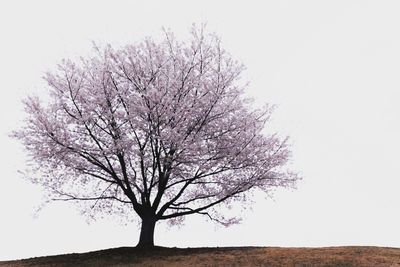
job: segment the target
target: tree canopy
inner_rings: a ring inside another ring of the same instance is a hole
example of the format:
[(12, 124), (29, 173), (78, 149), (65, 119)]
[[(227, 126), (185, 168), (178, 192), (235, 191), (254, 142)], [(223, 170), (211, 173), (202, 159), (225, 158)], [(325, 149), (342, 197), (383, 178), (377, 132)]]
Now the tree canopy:
[(220, 223), (227, 225), (237, 222), (240, 216), (225, 218), (219, 207), (224, 204), (234, 202), (239, 205), (253, 189), (260, 189), (268, 192), (277, 187), (293, 187), (300, 177), (286, 167), (291, 153), (286, 138), (281, 138), (276, 134), (264, 134), (263, 130), (271, 115), (271, 108), (255, 109), (250, 99), (246, 98), (243, 93), (247, 86), (239, 77), (245, 67), (223, 49), (218, 35), (205, 33), (203, 28), (193, 27), (189, 41), (178, 41), (171, 32), (165, 32), (164, 40), (158, 41), (148, 38), (141, 42), (115, 49), (109, 45), (101, 48), (95, 47), (95, 54), (79, 61), (63, 60), (55, 71), (45, 75), (52, 101), (42, 103), (38, 97), (29, 97), (24, 102), (28, 117), (23, 128), (14, 132), (13, 136), (21, 140), (32, 161), (38, 168), (37, 176), (32, 174), (32, 181), (46, 187), (54, 199), (83, 201), (89, 203), (88, 208), (100, 213), (129, 214), (136, 213), (143, 222), (139, 246), (152, 246), (155, 222), (168, 219), (172, 224), (191, 214), (202, 214)]

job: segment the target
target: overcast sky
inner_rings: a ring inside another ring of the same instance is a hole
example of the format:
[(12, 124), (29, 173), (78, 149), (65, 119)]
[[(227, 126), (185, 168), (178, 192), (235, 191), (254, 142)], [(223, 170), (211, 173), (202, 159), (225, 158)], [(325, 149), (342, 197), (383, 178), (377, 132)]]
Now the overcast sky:
[(278, 190), (272, 200), (256, 196), (252, 211), (248, 211), (242, 224), (227, 228), (216, 226), (200, 216), (189, 217), (182, 228), (168, 228), (164, 223), (156, 226), (155, 245), (185, 247), (214, 246), (319, 246), (366, 245), (400, 247), (400, 166), (399, 162), (400, 140), (400, 1), (294, 1), (19, 1), (1, 1), (0, 6), (0, 102), (1, 129), (0, 142), (0, 260), (96, 250), (122, 246), (135, 246), (138, 240), (139, 231), (136, 224), (122, 226), (115, 221), (104, 219), (88, 225), (83, 217), (69, 203), (56, 203), (48, 206), (39, 213), (37, 219), (32, 216), (36, 207), (41, 203), (42, 189), (22, 179), (16, 170), (24, 168), (25, 158), (22, 148), (16, 141), (9, 138), (8, 133), (20, 125), (23, 117), (21, 99), (28, 93), (45, 94), (45, 84), (41, 79), (44, 72), (53, 69), (61, 58), (88, 55), (93, 41), (121, 45), (141, 40), (144, 36), (160, 34), (162, 26), (168, 27), (182, 37), (187, 34), (192, 23), (208, 22), (208, 30), (219, 33), (226, 49), (247, 66), (246, 77), (252, 82), (247, 93), (257, 98), (257, 103), (265, 102), (278, 105), (271, 127), (285, 135), (290, 135), (293, 145), (293, 168), (299, 170), (304, 178), (296, 191)]

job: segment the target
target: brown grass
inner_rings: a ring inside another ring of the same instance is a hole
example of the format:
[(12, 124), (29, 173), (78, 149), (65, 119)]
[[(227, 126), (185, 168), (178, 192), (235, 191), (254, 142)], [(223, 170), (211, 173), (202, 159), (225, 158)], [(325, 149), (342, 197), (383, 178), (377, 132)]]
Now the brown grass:
[(191, 248), (182, 249), (178, 248), (169, 248), (157, 247), (152, 251), (126, 247), (111, 249), (79, 254), (72, 254), (34, 258), (15, 261), (0, 262), (0, 266), (44, 266), (48, 267), (53, 266), (146, 266), (248, 266), (355, 266), (400, 266), (400, 248), (368, 247), (338, 247), (316, 248), (295, 248), (261, 247)]

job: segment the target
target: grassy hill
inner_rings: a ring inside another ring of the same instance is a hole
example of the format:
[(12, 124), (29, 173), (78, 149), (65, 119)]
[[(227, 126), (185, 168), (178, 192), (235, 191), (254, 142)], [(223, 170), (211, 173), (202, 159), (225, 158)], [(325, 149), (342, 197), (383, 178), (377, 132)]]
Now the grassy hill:
[(0, 266), (76, 266), (173, 266), (400, 266), (400, 248), (366, 247), (338, 247), (316, 248), (290, 248), (268, 247), (234, 247), (212, 248), (173, 248), (157, 247), (151, 251), (128, 247), (117, 248), (78, 254), (70, 254), (35, 258), (13, 261), (0, 261)]

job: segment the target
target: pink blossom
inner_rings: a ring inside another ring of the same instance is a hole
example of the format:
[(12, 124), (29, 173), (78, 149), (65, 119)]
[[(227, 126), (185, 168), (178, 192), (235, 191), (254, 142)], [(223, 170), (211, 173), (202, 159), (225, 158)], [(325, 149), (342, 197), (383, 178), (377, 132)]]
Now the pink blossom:
[(260, 189), (268, 192), (277, 187), (292, 187), (301, 178), (295, 173), (287, 170), (285, 166), (290, 158), (290, 150), (286, 139), (281, 140), (277, 135), (263, 135), (262, 131), (271, 114), (271, 108), (253, 109), (251, 101), (242, 95), (247, 85), (240, 82), (240, 75), (245, 67), (236, 61), (222, 48), (219, 38), (214, 34), (205, 34), (203, 28), (193, 27), (191, 40), (181, 43), (171, 33), (166, 32), (164, 41), (156, 42), (149, 38), (140, 43), (117, 49), (111, 47), (97, 48), (94, 57), (81, 58), (81, 62), (62, 61), (55, 72), (47, 73), (44, 78), (48, 83), (52, 101), (43, 106), (36, 96), (24, 101), (28, 116), (25, 126), (12, 134), (24, 144), (31, 158), (39, 167), (37, 176), (34, 181), (45, 186), (56, 200), (86, 200), (96, 212), (124, 214), (136, 213), (143, 221), (140, 245), (149, 246), (153, 245), (152, 232), (156, 221), (167, 220), (179, 222), (186, 215), (199, 213), (225, 225), (238, 222), (240, 217), (226, 218), (220, 213), (220, 205), (235, 202), (238, 206), (253, 189)]

